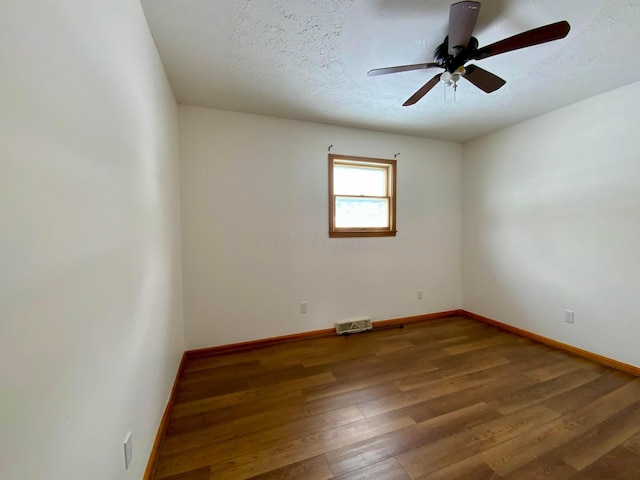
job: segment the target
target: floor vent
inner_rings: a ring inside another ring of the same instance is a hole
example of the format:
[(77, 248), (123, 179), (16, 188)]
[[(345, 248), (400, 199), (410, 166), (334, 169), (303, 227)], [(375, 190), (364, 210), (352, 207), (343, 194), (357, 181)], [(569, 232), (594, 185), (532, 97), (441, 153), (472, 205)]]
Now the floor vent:
[(367, 331), (372, 329), (372, 325), (370, 317), (362, 317), (360, 318), (351, 319), (343, 322), (337, 322), (335, 325), (337, 335), (345, 335)]

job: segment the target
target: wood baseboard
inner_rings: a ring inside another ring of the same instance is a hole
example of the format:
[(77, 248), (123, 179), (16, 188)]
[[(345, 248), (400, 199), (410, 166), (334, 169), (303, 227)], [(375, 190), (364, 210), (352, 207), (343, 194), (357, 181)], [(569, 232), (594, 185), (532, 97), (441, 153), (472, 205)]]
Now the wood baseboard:
[(448, 318), (459, 316), (463, 316), (463, 310), (454, 310), (408, 317), (372, 322), (373, 328), (384, 328), (402, 325), (405, 325)]
[(632, 365), (628, 364), (582, 349), (542, 336), (477, 314), (468, 311), (462, 310), (461, 315), (467, 318), (482, 322), (512, 333), (525, 337), (529, 339), (546, 345), (556, 349), (561, 350), (586, 359), (636, 376), (640, 376), (640, 368)]
[[(198, 358), (237, 351), (246, 350), (272, 345), (307, 339), (337, 335), (334, 328), (328, 329), (318, 330), (244, 342), (205, 348), (186, 351), (185, 354), (188, 359)], [(374, 328), (382, 328), (394, 326), (404, 325), (426, 321), (446, 318), (463, 315), (463, 310), (453, 310), (400, 318), (371, 322)]]
[(186, 351), (185, 354), (188, 359), (192, 359), (244, 350), (248, 350), (256, 348), (306, 339), (330, 336), (335, 334), (335, 329), (324, 329), (287, 335), (243, 342)]
[(151, 480), (155, 471), (158, 455), (159, 457), (161, 442), (167, 428), (168, 423), (172, 413), (176, 398), (177, 392), (177, 386), (182, 375), (186, 360), (186, 356), (184, 352), (178, 367), (168, 401), (161, 419), (153, 445), (149, 457), (146, 468), (144, 473), (143, 480)]

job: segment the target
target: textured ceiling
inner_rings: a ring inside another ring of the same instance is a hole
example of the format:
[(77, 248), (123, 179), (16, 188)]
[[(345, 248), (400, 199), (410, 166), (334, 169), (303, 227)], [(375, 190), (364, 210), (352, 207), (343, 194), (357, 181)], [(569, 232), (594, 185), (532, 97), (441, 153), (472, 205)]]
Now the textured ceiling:
[(636, 81), (640, 81), (640, 0), (484, 0), (475, 34), (482, 46), (529, 29), (566, 19), (573, 26), (568, 38), (476, 62), (508, 81), (504, 88), (487, 95), (464, 80), (460, 82), (455, 101), (451, 89), (444, 99), (444, 86), (438, 86), (414, 106), (404, 108), (401, 104), (438, 71), (431, 70), (409, 72), (368, 78), (366, 71), (375, 68), (431, 61), (433, 51), (447, 33), (450, 0), (142, 0), (143, 7), (178, 103), (444, 139), (464, 142), (514, 123)]

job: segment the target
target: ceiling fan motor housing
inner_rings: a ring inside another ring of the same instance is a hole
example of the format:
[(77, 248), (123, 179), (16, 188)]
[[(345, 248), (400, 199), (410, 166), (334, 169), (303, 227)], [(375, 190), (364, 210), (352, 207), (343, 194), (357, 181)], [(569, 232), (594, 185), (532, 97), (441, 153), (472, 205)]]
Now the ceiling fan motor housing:
[(468, 60), (473, 57), (473, 53), (478, 50), (479, 43), (476, 37), (471, 37), (466, 48), (456, 49), (455, 55), (450, 55), (448, 45), (448, 35), (441, 44), (434, 50), (434, 60), (438, 63), (447, 71), (452, 74)]

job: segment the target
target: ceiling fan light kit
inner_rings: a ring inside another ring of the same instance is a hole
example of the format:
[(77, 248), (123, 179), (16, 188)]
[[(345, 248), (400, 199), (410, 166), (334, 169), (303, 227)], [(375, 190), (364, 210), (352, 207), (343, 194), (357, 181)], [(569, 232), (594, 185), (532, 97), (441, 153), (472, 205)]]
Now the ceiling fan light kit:
[(440, 75), (441, 82), (448, 86), (455, 85), (460, 78), (466, 74), (466, 69), (462, 66), (452, 73), (446, 71)]
[(473, 35), (482, 3), (474, 1), (461, 1), (451, 5), (449, 15), (449, 32), (442, 44), (435, 49), (433, 62), (374, 69), (369, 71), (367, 75), (372, 76), (434, 68), (443, 68), (444, 72), (433, 77), (402, 105), (407, 106), (415, 104), (440, 82), (447, 86), (452, 86), (455, 92), (459, 78), (464, 78), (477, 87), (487, 93), (492, 93), (505, 85), (506, 81), (496, 75), (473, 64), (466, 64), (473, 60), (479, 61), (497, 55), (564, 38), (569, 34), (570, 26), (567, 21), (561, 21), (521, 33), (480, 48), (478, 40)]

